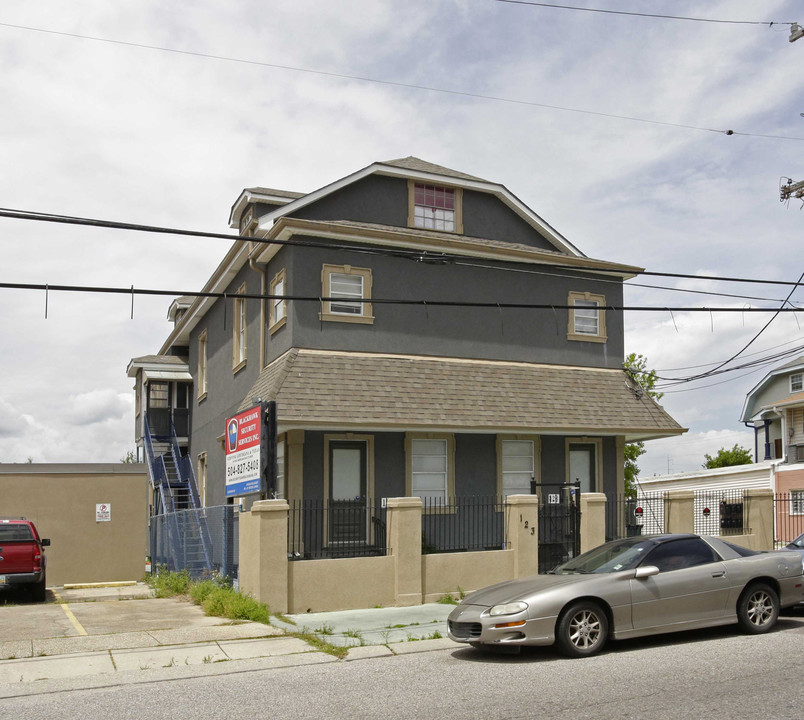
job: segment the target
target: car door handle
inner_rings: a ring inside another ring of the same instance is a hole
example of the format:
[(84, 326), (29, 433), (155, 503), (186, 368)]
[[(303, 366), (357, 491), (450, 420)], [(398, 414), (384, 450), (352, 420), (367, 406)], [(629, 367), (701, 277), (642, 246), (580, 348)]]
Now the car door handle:
[(726, 574), (725, 570), (720, 570), (722, 571), (717, 571), (712, 573), (712, 578), (724, 577)]

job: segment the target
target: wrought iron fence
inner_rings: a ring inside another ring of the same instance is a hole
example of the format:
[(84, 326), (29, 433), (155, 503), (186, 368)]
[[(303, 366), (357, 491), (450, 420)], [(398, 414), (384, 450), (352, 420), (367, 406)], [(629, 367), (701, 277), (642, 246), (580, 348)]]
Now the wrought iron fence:
[(782, 547), (789, 543), (804, 532), (804, 492), (775, 494), (774, 500), (775, 543), (777, 547)]
[(503, 498), (495, 496), (468, 496), (448, 498), (424, 498), (422, 520), (422, 550), (423, 554), (469, 551), (497, 550), (506, 548), (504, 509), (505, 503)]
[(700, 534), (714, 536), (743, 535), (751, 531), (745, 527), (743, 492), (742, 488), (716, 491), (696, 491), (694, 502), (694, 532)]
[(665, 529), (664, 514), (664, 493), (639, 493), (637, 497), (627, 497), (622, 495), (608, 501), (606, 505), (606, 538), (610, 540), (643, 535), (663, 533)]
[[(172, 571), (187, 570), (194, 579), (213, 572), (231, 580), (237, 578), (239, 549), (238, 538), (238, 514), (233, 504), (155, 515), (150, 518), (150, 554), (153, 573), (162, 566)], [(208, 533), (209, 542), (205, 550), (202, 533)]]
[(371, 556), (383, 556), (387, 554), (386, 539), (386, 510), (381, 500), (359, 498), (351, 500), (304, 500), (291, 502), (288, 526), (288, 559), (293, 560)]

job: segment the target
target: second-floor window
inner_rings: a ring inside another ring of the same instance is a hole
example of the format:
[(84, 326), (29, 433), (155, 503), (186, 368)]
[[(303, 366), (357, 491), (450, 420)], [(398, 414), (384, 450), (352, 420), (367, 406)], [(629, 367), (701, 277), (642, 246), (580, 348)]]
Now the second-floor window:
[[(247, 358), (247, 330), (246, 299), (241, 297), (235, 297), (233, 304), (233, 313), (234, 317), (233, 328), (233, 369), (236, 371), (240, 369), (245, 365)], [(246, 288), (244, 283), (238, 290), (238, 294), (245, 294)]]
[(207, 350), (208, 342), (206, 329), (198, 336), (198, 353), (197, 376), (197, 383), (198, 399), (201, 400), (205, 398), (207, 394)]
[(797, 373), (790, 376), (790, 388), (791, 392), (801, 392), (804, 388), (804, 373)]
[(570, 307), (569, 314), (568, 339), (593, 342), (605, 342), (606, 336), (605, 311), (600, 309), (605, 305), (605, 296), (588, 293), (570, 292), (568, 302)]
[(347, 265), (340, 266), (325, 264), (322, 271), (322, 293), (326, 299), (323, 304), (321, 319), (327, 321), (366, 323), (373, 324), (372, 304), (366, 301), (371, 298), (372, 282), (371, 270), (367, 268), (357, 268)]
[(270, 303), (270, 311), (269, 326), (272, 333), (276, 331), (286, 323), (287, 309), (286, 301), (283, 296), (286, 294), (286, 274), (284, 268), (272, 280), (270, 286), (270, 294), (274, 296)]

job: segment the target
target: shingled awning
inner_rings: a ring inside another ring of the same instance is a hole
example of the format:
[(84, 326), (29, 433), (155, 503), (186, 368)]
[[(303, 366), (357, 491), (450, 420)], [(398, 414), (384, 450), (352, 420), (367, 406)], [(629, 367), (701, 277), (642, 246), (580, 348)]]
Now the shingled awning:
[(292, 349), (265, 368), (243, 401), (241, 409), (250, 406), (253, 397), (277, 401), (280, 426), (287, 428), (359, 428), (379, 430), (437, 430), (588, 435), (624, 435), (629, 441), (678, 435), (686, 431), (651, 398), (632, 385), (622, 370), (509, 362), (296, 349)]

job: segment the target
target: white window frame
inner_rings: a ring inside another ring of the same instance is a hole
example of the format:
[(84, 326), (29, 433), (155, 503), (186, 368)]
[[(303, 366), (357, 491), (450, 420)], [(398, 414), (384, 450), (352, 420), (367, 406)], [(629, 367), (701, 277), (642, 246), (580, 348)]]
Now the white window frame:
[[(358, 268), (348, 265), (338, 265), (324, 264), (322, 270), (322, 293), (325, 298), (337, 298), (333, 300), (324, 300), (319, 318), (323, 321), (368, 324), (373, 324), (374, 318), (371, 303), (365, 301), (370, 300), (372, 291), (372, 274), (370, 268)], [(332, 288), (332, 279), (341, 277), (360, 277), (360, 294), (339, 296)], [(349, 312), (342, 309), (352, 303), (357, 312)]]
[[(606, 342), (607, 338), (606, 327), (606, 316), (604, 307), (606, 303), (604, 296), (585, 292), (573, 292), (569, 292), (568, 305), (571, 306), (569, 310), (568, 339), (573, 341), (596, 342)], [(594, 314), (597, 324), (595, 332), (590, 332), (580, 323), (576, 322), (576, 318), (590, 319)]]
[[(408, 184), (409, 203), (408, 214), (408, 226), (414, 228), (459, 234), (463, 234), (462, 213), (462, 188), (447, 185), (418, 182), (409, 179)], [(441, 217), (436, 217), (438, 210), (426, 205), (416, 204), (416, 185), (428, 187), (438, 190), (449, 191), (453, 192), (453, 210), (441, 210)], [(444, 213), (451, 213), (450, 218)], [(438, 228), (439, 223), (444, 225)]]
[[(233, 372), (236, 373), (247, 365), (247, 309), (246, 298), (235, 296), (233, 302), (233, 314), (234, 318), (233, 327)], [(245, 283), (238, 288), (237, 295), (243, 295), (246, 291)]]
[[(269, 320), (269, 329), (272, 334), (285, 325), (287, 321), (287, 302), (284, 297), (279, 298), (274, 298), (270, 301)], [(270, 286), (270, 295), (286, 295), (286, 272), (284, 268), (273, 277)]]
[(197, 479), (200, 502), (202, 507), (206, 507), (207, 475), (207, 452), (203, 452), (197, 455)]
[(804, 388), (804, 373), (796, 373), (790, 375), (790, 392), (792, 393), (801, 392)]
[(207, 397), (208, 387), (208, 333), (206, 329), (198, 335), (197, 381), (198, 386), (197, 391), (197, 398), (199, 402)]
[[(540, 437), (533, 435), (497, 435), (497, 461), (498, 465), (497, 474), (497, 495), (507, 497), (512, 494), (531, 494), (530, 484), (532, 480), (539, 482), (540, 474), (539, 468), (540, 464)], [(512, 443), (530, 445), (530, 454), (510, 456), (519, 458), (529, 457), (530, 461), (528, 470), (513, 470), (506, 466), (506, 448), (510, 448)], [(506, 476), (510, 477), (516, 474), (521, 474), (526, 471), (528, 475), (528, 481), (526, 486), (519, 485), (513, 489), (506, 481)]]
[[(424, 498), (423, 494), (424, 490), (416, 485), (417, 476), (443, 474), (443, 490), (438, 490), (439, 494), (434, 496), (431, 489), (428, 495), (432, 504), (446, 504), (450, 498), (455, 496), (455, 444), (454, 435), (450, 433), (406, 433), (406, 496)], [(420, 465), (416, 458), (437, 457), (444, 459), (444, 470), (421, 470), (416, 467)], [(417, 452), (417, 446), (421, 449), (423, 443), (430, 443), (431, 448), (440, 443), (443, 448), (443, 454), (436, 454)]]

